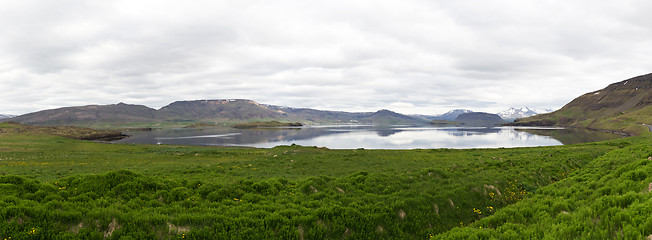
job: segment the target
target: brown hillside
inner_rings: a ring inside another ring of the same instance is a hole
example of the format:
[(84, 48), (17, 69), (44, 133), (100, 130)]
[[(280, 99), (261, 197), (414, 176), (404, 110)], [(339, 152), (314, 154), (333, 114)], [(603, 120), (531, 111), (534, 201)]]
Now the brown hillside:
[(40, 111), (19, 116), (11, 119), (11, 121), (19, 122), (25, 124), (48, 125), (67, 125), (90, 126), (97, 122), (123, 123), (132, 122), (148, 122), (155, 118), (156, 110), (145, 106), (120, 103), (109, 105), (92, 105), (76, 107), (67, 107)]

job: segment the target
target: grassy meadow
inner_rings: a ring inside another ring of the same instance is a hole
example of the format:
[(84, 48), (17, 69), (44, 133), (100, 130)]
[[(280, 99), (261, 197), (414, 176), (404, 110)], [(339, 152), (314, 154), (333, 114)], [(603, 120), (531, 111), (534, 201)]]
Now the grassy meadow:
[(0, 239), (401, 239), (456, 238), (460, 239), (523, 238), (605, 238), (616, 237), (635, 238), (652, 234), (650, 199), (652, 150), (649, 137), (628, 138), (595, 143), (547, 147), (498, 149), (334, 150), (313, 147), (281, 146), (270, 149), (153, 145), (108, 144), (66, 138), (20, 125), (0, 123)]
[(652, 239), (652, 141), (648, 138), (629, 139), (628, 146), (614, 150), (590, 162), (566, 178), (554, 184), (541, 188), (525, 199), (502, 209), (495, 214), (479, 220), (467, 226), (457, 228), (432, 238), (437, 239), (600, 239)]

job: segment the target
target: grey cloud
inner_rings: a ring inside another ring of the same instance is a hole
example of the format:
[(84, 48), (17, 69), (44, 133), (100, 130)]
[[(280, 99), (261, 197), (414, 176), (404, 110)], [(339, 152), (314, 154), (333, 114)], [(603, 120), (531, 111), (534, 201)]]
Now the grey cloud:
[(500, 0), (488, 2), (470, 1), (333, 1), (321, 2), (286, 0), (270, 3), (263, 1), (218, 1), (200, 0), (182, 3), (175, 1), (92, 1), (70, 0), (51, 2), (26, 0), (0, 2), (0, 29), (4, 30), (0, 43), (0, 113), (19, 114), (46, 108), (85, 104), (109, 104), (122, 101), (159, 108), (173, 101), (212, 98), (247, 98), (269, 104), (339, 110), (372, 111), (384, 108), (405, 113), (436, 114), (451, 108), (467, 108), (486, 111), (524, 105), (557, 108), (580, 94), (604, 87), (609, 83), (649, 72), (647, 64), (652, 53), (652, 35), (648, 1), (629, 0), (624, 3), (607, 1), (537, 2)]

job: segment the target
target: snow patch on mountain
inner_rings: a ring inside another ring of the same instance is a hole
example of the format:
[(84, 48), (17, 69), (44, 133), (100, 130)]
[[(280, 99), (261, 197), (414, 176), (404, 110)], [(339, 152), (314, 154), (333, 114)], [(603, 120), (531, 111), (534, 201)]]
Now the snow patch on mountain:
[(504, 119), (509, 121), (513, 121), (515, 119), (519, 118), (523, 118), (533, 116), (539, 114), (548, 113), (553, 111), (550, 109), (546, 109), (542, 111), (540, 111), (526, 107), (516, 108), (512, 107), (504, 111), (498, 113), (499, 116)]
[(441, 120), (454, 121), (459, 115), (467, 113), (471, 113), (474, 111), (463, 109), (455, 109), (441, 115), (436, 116), (434, 119)]
[(3, 119), (15, 117), (15, 115), (1, 114), (0, 115), (0, 119)]

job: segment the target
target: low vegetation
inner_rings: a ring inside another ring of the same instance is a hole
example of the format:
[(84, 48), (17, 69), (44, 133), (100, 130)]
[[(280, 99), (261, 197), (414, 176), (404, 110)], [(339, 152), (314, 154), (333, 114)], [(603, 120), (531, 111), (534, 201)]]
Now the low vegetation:
[(81, 140), (88, 140), (111, 141), (121, 139), (128, 136), (118, 131), (76, 127), (64, 126), (48, 127), (24, 125), (14, 122), (5, 122), (0, 124), (0, 134), (11, 135), (22, 134), (31, 135), (35, 134), (40, 135), (46, 134)]
[(303, 126), (303, 124), (299, 122), (295, 122), (293, 123), (289, 122), (271, 121), (267, 121), (265, 122), (255, 122), (236, 124), (232, 125), (233, 128), (243, 129), (258, 128), (283, 127), (299, 127)]
[(614, 150), (586, 164), (583, 168), (573, 172), (566, 178), (552, 185), (540, 188), (526, 199), (502, 209), (495, 214), (481, 219), (467, 226), (457, 228), (432, 238), (437, 239), (652, 239), (652, 168), (652, 143), (649, 138), (637, 138), (622, 142), (626, 147)]
[(436, 119), (431, 121), (428, 123), (435, 126), (447, 127), (448, 126), (458, 126), (462, 124), (459, 122), (444, 120)]
[[(107, 144), (82, 141), (33, 132), (16, 132), (10, 129), (23, 127), (11, 124), (2, 124), (0, 138), (0, 223), (0, 238), (26, 239), (228, 239), (426, 239), (432, 235), (440, 234), (473, 235), (476, 229), (455, 227), (470, 226), (502, 216), (492, 222), (496, 236), (502, 234), (500, 226), (512, 221), (510, 212), (529, 206), (518, 204), (523, 201), (537, 201), (539, 194), (552, 194), (560, 183), (575, 183), (567, 176), (578, 176), (578, 172), (592, 172), (600, 160), (609, 159), (620, 151), (634, 154), (621, 161), (633, 160), (647, 151), (646, 139), (623, 139), (599, 143), (533, 148), (456, 150), (448, 149), (416, 150), (334, 150), (312, 147), (284, 146), (268, 149)], [(625, 182), (627, 188), (611, 187), (609, 193), (638, 187), (649, 180), (645, 172), (622, 171), (635, 182)], [(559, 208), (573, 215), (580, 206), (567, 202)], [(568, 199), (576, 189), (563, 191)], [(600, 182), (586, 187), (601, 189)], [(529, 231), (524, 223), (521, 232)], [(612, 224), (610, 217), (604, 224)], [(619, 165), (607, 165), (617, 169)]]

